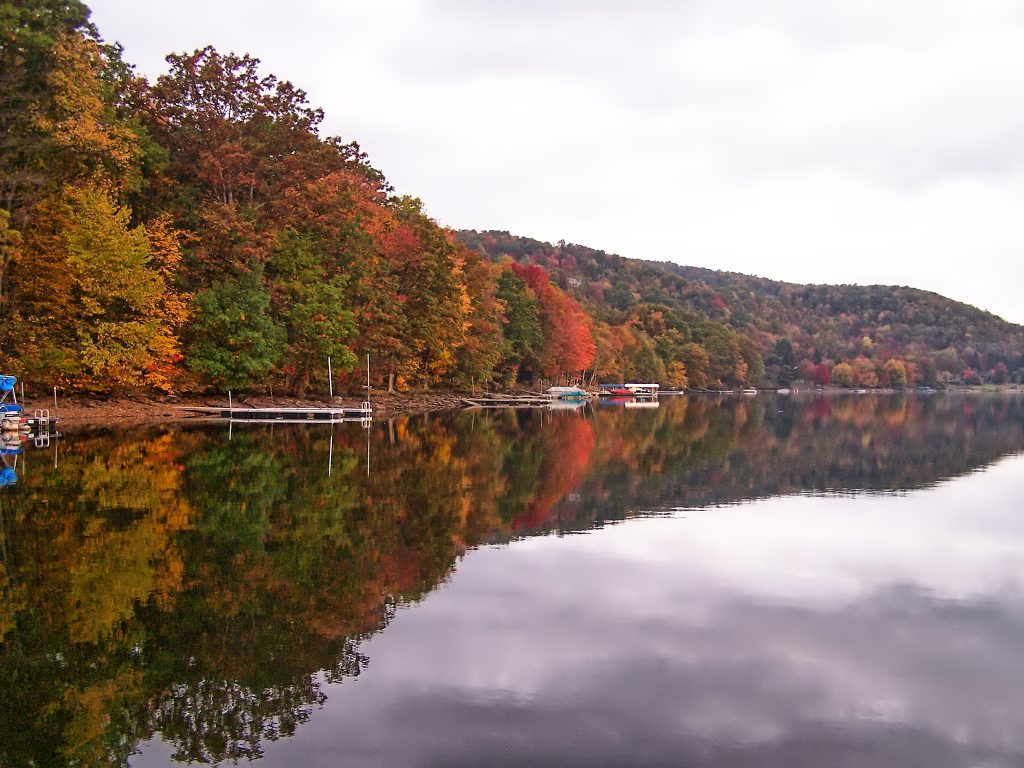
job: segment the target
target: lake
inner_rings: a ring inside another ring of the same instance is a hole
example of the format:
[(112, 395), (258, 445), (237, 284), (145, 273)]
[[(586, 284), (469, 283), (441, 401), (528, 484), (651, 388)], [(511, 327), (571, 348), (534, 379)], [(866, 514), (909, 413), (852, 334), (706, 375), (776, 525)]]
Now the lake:
[(73, 433), (16, 457), (16, 483), (0, 490), (0, 765), (162, 765), (256, 760), (257, 766), (929, 766), (1022, 766), (1024, 758), (1024, 396), (939, 394), (663, 398), (656, 409), (594, 403), (577, 409), (464, 411), (337, 425), (196, 425)]

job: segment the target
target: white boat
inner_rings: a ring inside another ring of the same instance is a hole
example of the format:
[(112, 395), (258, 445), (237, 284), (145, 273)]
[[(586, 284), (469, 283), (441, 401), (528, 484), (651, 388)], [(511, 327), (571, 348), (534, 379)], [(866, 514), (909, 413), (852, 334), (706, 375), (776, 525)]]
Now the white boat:
[(755, 388), (745, 388), (742, 390), (742, 394), (747, 395), (756, 395), (759, 391)]

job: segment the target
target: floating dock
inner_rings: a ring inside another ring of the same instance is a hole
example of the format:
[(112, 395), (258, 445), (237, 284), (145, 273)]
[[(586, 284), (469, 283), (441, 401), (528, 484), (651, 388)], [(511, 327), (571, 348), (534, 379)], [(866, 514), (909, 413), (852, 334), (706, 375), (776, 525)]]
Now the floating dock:
[(372, 409), (369, 404), (364, 402), (360, 407), (259, 407), (249, 408), (227, 407), (200, 407), (185, 406), (180, 409), (216, 418), (228, 419), (234, 421), (268, 421), (289, 423), (361, 421), (372, 417)]

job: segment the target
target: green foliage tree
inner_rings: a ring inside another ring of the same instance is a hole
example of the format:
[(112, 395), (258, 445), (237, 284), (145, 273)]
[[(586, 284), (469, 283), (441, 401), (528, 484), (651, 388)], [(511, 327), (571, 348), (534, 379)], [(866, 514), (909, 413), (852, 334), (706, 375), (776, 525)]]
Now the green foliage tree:
[(270, 292), (262, 283), (260, 272), (248, 271), (198, 294), (195, 299), (196, 310), (188, 352), (188, 366), (214, 383), (228, 389), (237, 389), (261, 384), (281, 358), (287, 341), (286, 329), (269, 317)]
[(690, 387), (700, 390), (706, 389), (711, 385), (710, 359), (706, 350), (700, 345), (694, 342), (689, 342), (682, 347), (679, 353), (679, 358), (687, 372)]
[(499, 365), (499, 373), (505, 385), (513, 383), (519, 378), (521, 367), (536, 365), (538, 351), (543, 341), (537, 298), (525, 281), (513, 274), (511, 270), (503, 269), (498, 278), (495, 295), (503, 308), (502, 330), (505, 343), (505, 350), (503, 359)]
[(355, 334), (355, 324), (352, 311), (346, 307), (348, 300), (348, 282), (344, 274), (325, 275), (325, 259), (312, 238), (290, 230), (281, 233), (278, 245), (271, 253), (267, 273), (273, 300), (272, 315), (278, 326), (284, 329), (287, 339), (279, 365), (287, 372), (285, 387), (301, 396), (317, 373), (324, 372), (326, 358), (331, 357), (332, 367), (341, 372), (352, 368), (357, 359), (349, 346)]

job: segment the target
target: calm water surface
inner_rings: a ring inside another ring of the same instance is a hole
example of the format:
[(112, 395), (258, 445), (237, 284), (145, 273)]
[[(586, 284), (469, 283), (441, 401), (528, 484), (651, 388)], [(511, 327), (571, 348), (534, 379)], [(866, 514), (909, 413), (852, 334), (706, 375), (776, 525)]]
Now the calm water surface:
[(27, 449), (18, 459), (16, 484), (0, 491), (0, 766), (256, 762), (261, 766), (1022, 766), (1024, 757), (1024, 396), (758, 396), (752, 399), (664, 398), (656, 410), (593, 405), (574, 411), (462, 412), (347, 425), (198, 427), (71, 434), (47, 449)]

